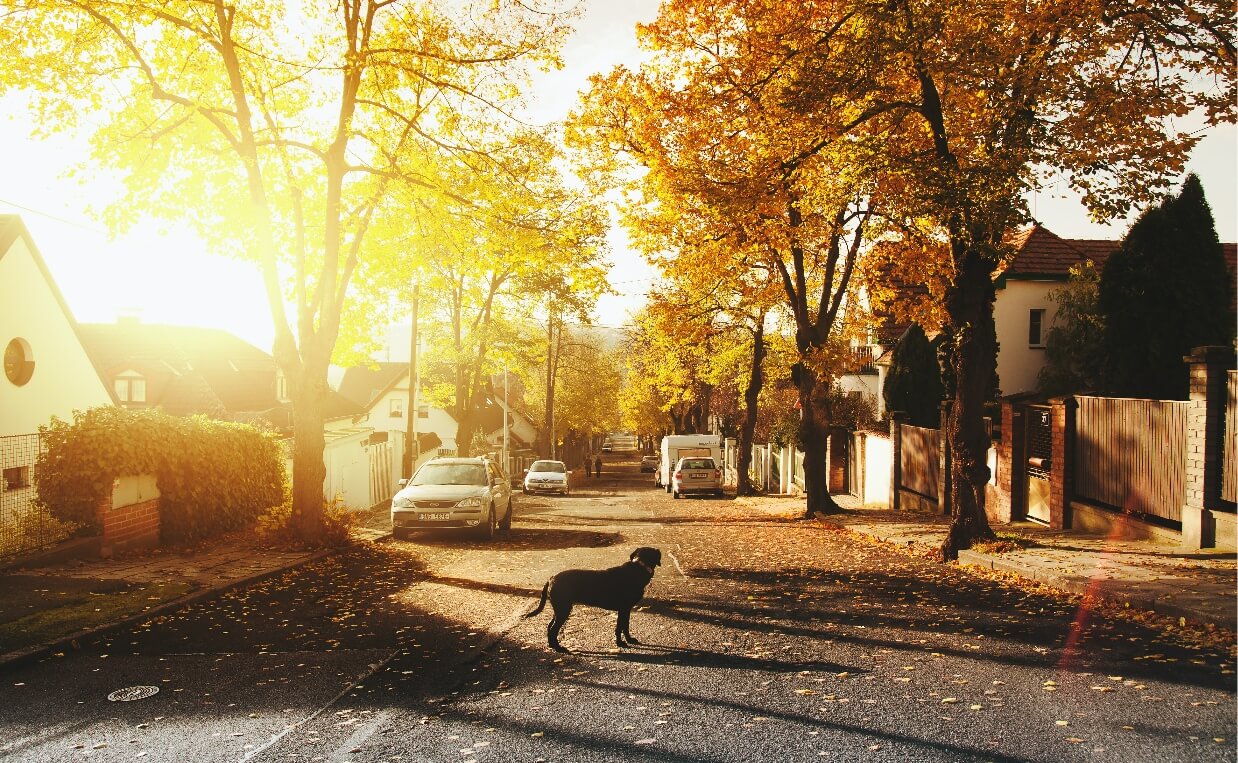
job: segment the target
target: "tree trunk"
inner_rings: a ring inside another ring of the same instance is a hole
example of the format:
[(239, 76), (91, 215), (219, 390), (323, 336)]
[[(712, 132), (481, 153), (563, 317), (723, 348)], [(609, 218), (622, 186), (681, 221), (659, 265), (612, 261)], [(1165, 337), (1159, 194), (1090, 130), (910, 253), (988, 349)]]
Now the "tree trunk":
[(995, 292), (991, 277), (993, 268), (987, 259), (973, 250), (965, 252), (954, 283), (947, 294), (946, 306), (953, 339), (949, 362), (954, 373), (955, 389), (951, 409), (944, 423), (950, 454), (950, 494), (952, 522), (941, 548), (943, 561), (957, 559), (959, 550), (968, 548), (977, 541), (995, 539), (985, 511), (985, 486), (990, 476), (987, 460), (988, 441), (983, 424), (984, 407), (995, 371), (996, 357), (996, 341), (993, 311)]
[(293, 428), (294, 442), (292, 486), (292, 509), (291, 526), (303, 542), (313, 544), (321, 540), (323, 527), (324, 487), (326, 472), (324, 460), (325, 441), (324, 426), (324, 412), (328, 389), (325, 366), (321, 373), (315, 373), (307, 364), (293, 402)]
[(831, 414), (828, 398), (828, 386), (823, 384), (801, 363), (796, 363), (792, 370), (792, 376), (799, 389), (799, 400), (801, 407), (801, 419), (799, 429), (800, 445), (805, 453), (804, 464), (806, 503), (805, 518), (811, 518), (814, 513), (830, 514), (841, 513), (842, 510), (829, 494), (828, 469), (826, 454)]
[(744, 417), (739, 431), (738, 446), (739, 450), (737, 468), (737, 496), (748, 496), (756, 493), (752, 485), (749, 473), (754, 435), (757, 420), (759, 395), (763, 385), (763, 373), (762, 364), (765, 353), (763, 315), (762, 320), (758, 321), (754, 334), (750, 378), (744, 394), (745, 406)]

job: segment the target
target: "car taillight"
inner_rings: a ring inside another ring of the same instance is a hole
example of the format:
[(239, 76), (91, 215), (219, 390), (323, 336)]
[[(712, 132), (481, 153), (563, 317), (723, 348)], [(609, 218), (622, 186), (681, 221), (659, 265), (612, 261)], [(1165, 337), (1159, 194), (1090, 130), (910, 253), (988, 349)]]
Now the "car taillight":
[(715, 479), (721, 480), (721, 472), (719, 469), (715, 469)]
[(674, 474), (674, 478), (677, 479), (682, 479), (682, 472), (677, 470)]

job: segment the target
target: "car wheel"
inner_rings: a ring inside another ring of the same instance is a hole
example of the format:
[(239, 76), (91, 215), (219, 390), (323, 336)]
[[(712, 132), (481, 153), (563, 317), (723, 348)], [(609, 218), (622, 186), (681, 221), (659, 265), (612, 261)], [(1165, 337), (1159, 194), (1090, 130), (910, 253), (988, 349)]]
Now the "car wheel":
[(679, 491), (673, 491), (672, 494), (674, 499), (679, 499), (680, 495)]
[(487, 512), (486, 517), (478, 527), (478, 532), (481, 538), (485, 540), (491, 539), (495, 536), (496, 528), (496, 519), (493, 504), (491, 504)]
[(411, 534), (406, 528), (393, 528), (392, 533), (393, 540), (408, 540)]
[(514, 497), (509, 497), (509, 500), (506, 513), (503, 519), (499, 523), (499, 530), (504, 534), (508, 534), (511, 530), (514, 511)]

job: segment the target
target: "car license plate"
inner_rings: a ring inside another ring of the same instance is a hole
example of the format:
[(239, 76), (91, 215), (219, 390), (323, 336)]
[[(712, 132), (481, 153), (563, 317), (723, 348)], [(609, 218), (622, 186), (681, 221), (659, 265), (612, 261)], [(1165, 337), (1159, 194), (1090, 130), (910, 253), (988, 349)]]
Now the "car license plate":
[(690, 478), (693, 479), (704, 479), (708, 476), (704, 474), (690, 474)]
[(450, 512), (441, 512), (439, 513), (423, 513), (419, 515), (419, 519), (423, 521), (444, 521), (450, 518)]

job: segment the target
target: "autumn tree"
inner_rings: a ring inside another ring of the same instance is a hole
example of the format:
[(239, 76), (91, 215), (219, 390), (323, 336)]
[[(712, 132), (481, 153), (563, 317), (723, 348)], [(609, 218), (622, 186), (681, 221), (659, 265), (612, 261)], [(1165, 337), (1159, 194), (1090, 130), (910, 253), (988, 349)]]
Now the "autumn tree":
[[(865, 140), (840, 140), (859, 116), (845, 98), (810, 103), (797, 97), (801, 74), (786, 59), (787, 51), (818, 36), (814, 30), (786, 25), (781, 7), (762, 3), (715, 3), (706, 8), (690, 2), (668, 2), (655, 23), (641, 28), (642, 40), (654, 57), (636, 73), (622, 67), (595, 81), (582, 111), (573, 121), (578, 144), (589, 149), (596, 163), (586, 169), (614, 180), (615, 162), (631, 162), (645, 171), (630, 176), (627, 220), (635, 241), (652, 261), (683, 279), (696, 279), (702, 289), (742, 279), (744, 272), (758, 270), (781, 291), (780, 305), (792, 318), (799, 357), (792, 370), (801, 405), (800, 442), (805, 451), (806, 514), (841, 510), (829, 495), (825, 469), (826, 437), (831, 418), (829, 392), (834, 378), (850, 367), (849, 339), (857, 317), (854, 273), (866, 243), (886, 226), (900, 222), (879, 212), (883, 188), (868, 170), (874, 145)], [(823, 139), (821, 126), (832, 134)]]
[(297, 531), (309, 541), (320, 537), (325, 472), (323, 419), (328, 366), (352, 298), (351, 286), (371, 261), (399, 254), (370, 246), (370, 232), (402, 228), (419, 212), (394, 202), (400, 190), (418, 186), (444, 194), (433, 169), (442, 158), (470, 154), (471, 143), (507, 120), (501, 109), (532, 66), (551, 63), (567, 29), (563, 14), (516, 4), (463, 1), (410, 5), (389, 0), (341, 0), (286, 3), (275, 0), (5, 0), (0, 40), (11, 51), (0, 80), (3, 87), (28, 89), (33, 95), (32, 121), (41, 132), (85, 131), (100, 165), (119, 170), (125, 193), (104, 211), (113, 229), (122, 230), (140, 214), (188, 222), (215, 252), (258, 260), (275, 331), (273, 355), (288, 379), (294, 414), (293, 515)]
[[(529, 325), (543, 319), (553, 327), (560, 325), (566, 310), (583, 317), (604, 288), (605, 211), (578, 191), (564, 185), (554, 162), (556, 148), (550, 141), (523, 130), (505, 143), (489, 148), (476, 167), (462, 161), (454, 167), (450, 194), (419, 198), (423, 212), (417, 225), (406, 227), (400, 239), (407, 256), (393, 263), (395, 283), (421, 283), (432, 352), (452, 367), (453, 395), (448, 403), (458, 426), (457, 445), (461, 455), (470, 455), (484, 413), (494, 394), (490, 378), (504, 367), (520, 366), (520, 357), (531, 349), (548, 360), (552, 369), (560, 347), (553, 329), (545, 344), (530, 341)], [(525, 377), (527, 387), (535, 380)]]

